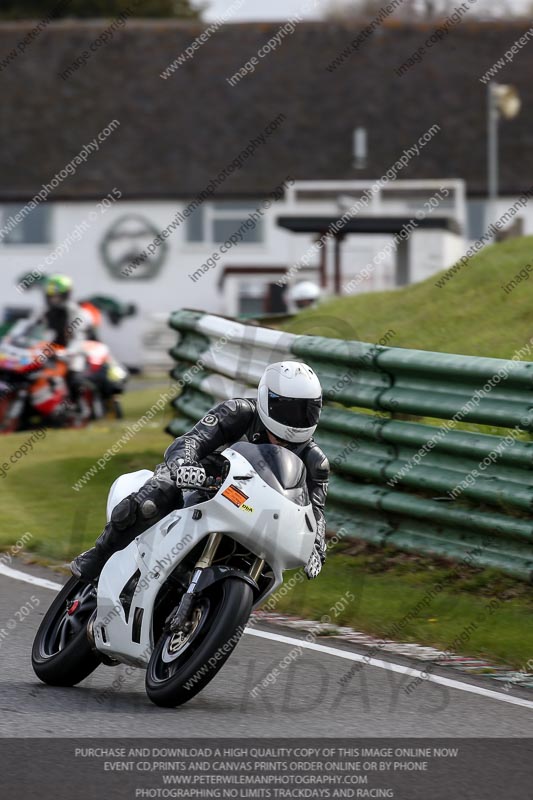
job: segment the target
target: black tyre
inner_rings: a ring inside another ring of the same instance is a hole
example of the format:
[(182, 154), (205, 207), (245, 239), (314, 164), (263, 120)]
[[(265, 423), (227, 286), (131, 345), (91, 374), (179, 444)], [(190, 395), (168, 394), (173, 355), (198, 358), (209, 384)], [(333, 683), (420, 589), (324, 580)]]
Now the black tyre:
[(50, 685), (61, 686), (74, 686), (92, 673), (101, 662), (100, 658), (91, 647), (87, 634), (87, 626), (96, 609), (96, 591), (93, 587), (73, 577), (63, 587), (44, 616), (34, 641), (32, 652), (32, 665), (35, 673), (40, 680)]
[(112, 408), (114, 415), (117, 420), (122, 420), (124, 417), (124, 413), (121, 401), (116, 398), (112, 399)]
[(21, 421), (22, 414), (14, 418), (9, 416), (11, 410), (17, 402), (17, 396), (14, 394), (4, 394), (2, 397), (0, 394), (0, 433), (11, 433), (17, 431), (21, 426)]
[(211, 681), (223, 665), (237, 644), (251, 613), (253, 601), (253, 592), (250, 585), (236, 577), (214, 583), (202, 596), (193, 613), (193, 626), (188, 635), (163, 633), (154, 649), (146, 673), (146, 689), (148, 697), (158, 706), (173, 707), (180, 705), (191, 699)]
[(105, 408), (104, 403), (100, 394), (93, 384), (88, 380), (84, 386), (83, 395), (89, 413), (88, 420), (97, 420), (102, 419), (105, 415)]

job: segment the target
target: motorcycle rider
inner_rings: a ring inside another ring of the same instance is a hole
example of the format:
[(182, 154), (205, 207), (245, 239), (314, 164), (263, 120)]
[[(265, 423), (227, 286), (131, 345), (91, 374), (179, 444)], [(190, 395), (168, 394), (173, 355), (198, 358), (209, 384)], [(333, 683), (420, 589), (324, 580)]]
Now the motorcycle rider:
[(81, 413), (81, 403), (83, 379), (83, 375), (86, 368), (86, 360), (82, 347), (82, 342), (87, 338), (89, 317), (82, 307), (71, 299), (73, 287), (73, 282), (68, 276), (56, 274), (47, 278), (45, 286), (46, 306), (45, 312), (40, 316), (38, 321), (42, 323), (53, 332), (53, 339), (51, 343), (65, 348), (65, 355), (68, 371), (66, 378), (71, 400), (77, 410)]
[(310, 281), (301, 281), (290, 288), (286, 294), (288, 311), (291, 313), (297, 313), (307, 308), (315, 308), (318, 306), (322, 293), (320, 288), (314, 283)]
[(268, 365), (259, 383), (257, 399), (233, 399), (222, 402), (202, 418), (190, 431), (176, 439), (166, 450), (163, 463), (156, 467), (154, 475), (141, 489), (122, 500), (113, 510), (109, 522), (93, 548), (77, 556), (71, 564), (72, 574), (90, 582), (98, 577), (105, 563), (112, 554), (124, 548), (143, 532), (174, 510), (183, 506), (182, 486), (204, 486), (210, 455), (241, 440), (259, 444), (272, 444), (286, 447), (300, 457), (306, 467), (309, 496), (317, 522), (317, 532), (314, 549), (305, 569), (307, 577), (311, 579), (318, 575), (325, 560), (326, 549), (324, 509), (329, 481), (329, 464), (327, 458), (312, 438), (318, 423), (322, 404), (322, 389), (316, 373), (304, 363), (285, 361)]

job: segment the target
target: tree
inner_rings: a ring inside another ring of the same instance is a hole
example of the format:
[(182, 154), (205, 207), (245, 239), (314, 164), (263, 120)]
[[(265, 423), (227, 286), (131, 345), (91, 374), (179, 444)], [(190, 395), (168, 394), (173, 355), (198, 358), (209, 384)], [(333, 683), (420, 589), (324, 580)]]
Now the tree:
[(133, 17), (144, 17), (157, 18), (166, 17), (192, 19), (199, 19), (202, 10), (192, 5), (191, 0), (1, 0), (0, 18), (7, 19), (41, 19), (49, 17), (58, 18), (70, 17), (75, 18), (112, 18), (124, 13)]
[[(426, 21), (443, 19), (453, 14), (457, 7), (457, 0), (403, 0), (402, 4), (391, 14), (394, 18), (402, 20)], [(330, 7), (326, 14), (330, 18), (341, 20), (360, 19), (373, 19), (387, 6), (387, 0), (342, 0), (332, 0)], [(466, 16), (484, 19), (502, 18), (506, 19), (526, 16), (526, 9), (521, 9), (510, 0), (499, 0), (496, 4), (495, 0), (478, 0), (477, 4), (472, 4)]]

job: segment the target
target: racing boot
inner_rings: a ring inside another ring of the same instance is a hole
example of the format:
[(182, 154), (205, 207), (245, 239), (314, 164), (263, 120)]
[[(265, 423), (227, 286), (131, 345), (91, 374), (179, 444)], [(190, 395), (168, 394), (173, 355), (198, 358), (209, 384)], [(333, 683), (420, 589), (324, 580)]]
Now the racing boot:
[(105, 527), (102, 533), (95, 543), (94, 547), (82, 553), (72, 561), (70, 567), (73, 574), (76, 578), (92, 582), (97, 578), (108, 559), (116, 552), (123, 549), (154, 522), (157, 515), (158, 510), (153, 500), (147, 498), (140, 502), (137, 493), (124, 498), (113, 510), (110, 521)]
[(173, 483), (166, 479), (166, 474), (161, 472), (160, 468), (156, 468), (156, 477), (150, 479), (140, 491), (126, 497), (113, 509), (110, 520), (95, 543), (94, 547), (82, 553), (71, 562), (70, 567), (72, 574), (78, 579), (93, 582), (98, 578), (107, 560), (115, 553), (123, 549), (150, 527), (162, 519), (174, 508), (183, 507), (183, 494)]
[(132, 537), (128, 536), (126, 531), (119, 531), (111, 521), (105, 526), (104, 530), (93, 547), (77, 556), (70, 564), (70, 568), (73, 575), (77, 578), (88, 582), (92, 582), (97, 579), (100, 574), (103, 567), (111, 555), (127, 546), (135, 537), (135, 533)]

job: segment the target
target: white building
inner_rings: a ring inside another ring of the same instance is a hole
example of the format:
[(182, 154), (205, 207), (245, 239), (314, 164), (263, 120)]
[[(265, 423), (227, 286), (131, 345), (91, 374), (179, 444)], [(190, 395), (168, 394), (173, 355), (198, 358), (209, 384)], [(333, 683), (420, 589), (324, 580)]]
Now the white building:
[[(334, 240), (314, 247), (318, 234), (290, 232), (278, 223), (288, 218), (339, 220), (373, 184), (369, 182), (301, 182), (288, 187), (283, 199), (273, 204), (235, 246), (229, 240), (261, 205), (262, 200), (205, 202), (137, 266), (135, 261), (188, 203), (116, 200), (95, 213), (95, 202), (63, 202), (42, 204), (13, 229), (0, 246), (0, 288), (4, 315), (20, 314), (42, 303), (40, 290), (21, 291), (20, 277), (33, 271), (65, 272), (74, 279), (77, 298), (99, 295), (115, 297), (137, 306), (138, 314), (115, 327), (105, 322), (104, 335), (120, 358), (129, 364), (159, 360), (161, 351), (173, 342), (173, 335), (165, 332), (169, 312), (182, 307), (196, 308), (233, 317), (280, 311), (285, 287), (304, 279), (324, 284), (324, 296), (334, 293)], [(469, 224), (463, 181), (397, 181), (373, 194), (368, 210), (354, 217), (365, 222), (412, 219), (415, 226), (421, 214), (435, 222), (446, 220), (446, 227), (428, 230), (415, 227), (403, 243), (391, 234), (347, 234), (340, 252), (341, 294), (394, 288), (407, 283), (420, 281), (457, 261), (478, 233)], [(449, 194), (435, 209), (426, 213), (430, 199), (444, 188)], [(19, 206), (2, 205), (4, 223), (15, 213)], [(524, 213), (524, 229), (533, 231), (533, 215)], [(502, 215), (515, 198), (501, 198)], [(384, 252), (379, 264), (375, 256)]]
[[(154, 319), (158, 328), (170, 312), (180, 307), (197, 308), (230, 316), (257, 314), (280, 310), (285, 285), (307, 278), (320, 283), (320, 262), (325, 263), (324, 294), (333, 293), (333, 241), (313, 249), (317, 235), (292, 233), (279, 226), (278, 218), (300, 216), (339, 219), (356, 197), (372, 186), (367, 182), (297, 182), (288, 188), (284, 198), (270, 206), (236, 245), (230, 239), (258, 207), (261, 211), (261, 200), (204, 202), (137, 266), (135, 260), (188, 204), (118, 200), (98, 209), (94, 202), (48, 203), (38, 206), (4, 238), (0, 250), (0, 268), (3, 310), (12, 316), (43, 302), (39, 290), (20, 285), (21, 276), (33, 272), (64, 272), (73, 277), (78, 298), (106, 294), (137, 306), (138, 314), (116, 327), (107, 325), (105, 336), (121, 359), (134, 364), (140, 350), (155, 347)], [(409, 239), (409, 262), (403, 283), (422, 279), (452, 263), (463, 251), (464, 239), (460, 234), (465, 222), (464, 188), (460, 181), (438, 183), (449, 188), (450, 198), (434, 213), (454, 220), (458, 230), (414, 230)], [(435, 182), (401, 182), (375, 194), (365, 218), (414, 217), (436, 190)], [(391, 240), (391, 235), (355, 235), (347, 237), (342, 256), (343, 287), (359, 274)], [(357, 291), (390, 288), (398, 284), (394, 252), (357, 286)], [(5, 225), (19, 207), (4, 204), (2, 212)], [(309, 266), (299, 264), (306, 253)]]
[[(29, 271), (64, 272), (74, 277), (77, 298), (103, 294), (137, 306), (138, 314), (117, 327), (107, 325), (103, 334), (126, 364), (137, 365), (154, 360), (174, 337), (165, 333), (165, 321), (170, 311), (184, 306), (235, 316), (280, 310), (284, 277), (321, 281), (325, 292), (361, 292), (405, 285), (452, 265), (487, 229), (485, 130), (487, 93), (475, 78), (487, 69), (487, 40), (482, 25), (462, 23), (458, 42), (447, 39), (405, 78), (394, 78), (394, 69), (422, 36), (421, 26), (382, 26), (378, 34), (339, 69), (327, 69), (353, 36), (344, 24), (300, 23), (288, 40), (250, 75), (233, 87), (226, 81), (277, 29), (276, 24), (227, 24), (169, 77), (161, 74), (203, 29), (201, 23), (132, 21), (108, 45), (65, 80), (60, 75), (101, 32), (102, 20), (52, 22), (32, 46), (0, 73), (3, 124), (0, 151), (0, 319), (23, 313), (42, 302), (38, 291), (17, 292), (16, 283)], [(502, 127), (501, 215), (530, 187), (531, 127), (526, 107), (518, 119)], [(9, 222), (46, 184), (72, 164), (88, 142), (96, 142), (94, 151), (16, 226)], [(25, 23), (0, 23), (0, 52), (11, 52), (25, 31)], [(316, 240), (355, 206), (354, 218), (323, 248), (315, 247)], [(405, 152), (412, 155), (380, 192), (372, 189)], [(511, 32), (503, 24), (493, 34), (493, 50), (509, 41)], [(520, 210), (523, 233), (533, 232), (533, 210)], [(265, 199), (284, 182), (288, 186), (278, 201), (265, 208)], [(527, 68), (512, 76), (520, 91), (527, 92)], [(185, 216), (192, 200), (204, 196), (192, 215)], [(242, 239), (230, 248), (224, 244), (239, 231)], [(357, 204), (365, 193), (372, 199), (361, 209)]]

